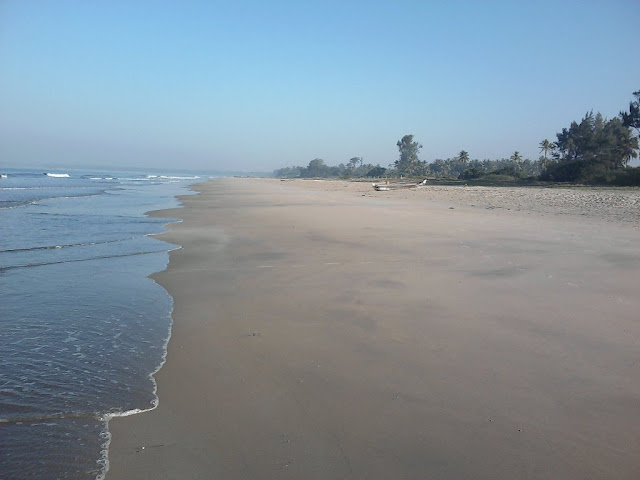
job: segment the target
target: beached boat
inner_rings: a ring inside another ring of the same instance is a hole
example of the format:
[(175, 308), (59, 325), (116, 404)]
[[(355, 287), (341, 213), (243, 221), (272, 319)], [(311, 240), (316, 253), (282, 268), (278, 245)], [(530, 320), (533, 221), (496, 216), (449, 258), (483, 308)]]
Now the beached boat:
[(426, 185), (427, 181), (426, 179), (421, 182), (416, 184), (414, 183), (392, 183), (386, 182), (388, 183), (382, 184), (372, 183), (374, 190), (379, 191), (386, 191), (404, 189), (411, 189), (420, 187)]

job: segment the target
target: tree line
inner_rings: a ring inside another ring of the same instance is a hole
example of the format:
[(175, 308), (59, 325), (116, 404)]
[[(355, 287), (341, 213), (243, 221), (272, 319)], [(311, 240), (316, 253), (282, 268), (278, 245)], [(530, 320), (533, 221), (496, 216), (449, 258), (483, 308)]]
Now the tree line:
[[(579, 123), (575, 121), (570, 124), (569, 128), (564, 128), (556, 134), (557, 139), (554, 143), (544, 139), (540, 146), (544, 151), (545, 169), (540, 176), (542, 180), (553, 181), (600, 183), (609, 183), (629, 185), (640, 185), (640, 168), (628, 168), (629, 161), (638, 157), (638, 135), (640, 135), (640, 90), (633, 93), (634, 99), (630, 103), (628, 112), (622, 110), (619, 115), (607, 121), (600, 113), (588, 112)], [(551, 160), (547, 162), (547, 153), (551, 153)]]
[(336, 166), (332, 166), (326, 165), (323, 159), (317, 158), (310, 161), (307, 167), (298, 166), (281, 168), (274, 171), (273, 175), (278, 178), (346, 178), (369, 177), (379, 177), (385, 175), (387, 170), (379, 165), (374, 165), (364, 162), (363, 157), (352, 157), (346, 164), (342, 163)]
[(430, 163), (420, 159), (419, 155), (422, 145), (414, 139), (414, 135), (405, 135), (397, 143), (399, 157), (385, 169), (379, 165), (365, 164), (362, 157), (353, 157), (346, 163), (335, 166), (327, 166), (322, 159), (316, 158), (305, 167), (287, 167), (276, 170), (273, 175), (280, 178), (379, 177), (425, 177), (466, 180), (481, 179), (492, 181), (522, 181), (538, 180), (556, 182), (577, 182), (595, 184), (640, 185), (640, 167), (629, 167), (629, 162), (638, 156), (640, 129), (640, 90), (633, 93), (634, 99), (630, 102), (628, 111), (621, 111), (617, 117), (607, 120), (599, 113), (588, 112), (579, 122), (575, 121), (557, 133), (555, 142), (545, 139), (539, 143), (540, 155), (537, 160), (524, 159), (518, 150), (508, 158), (496, 159), (471, 159), (469, 153), (463, 149), (454, 158), (436, 159)]

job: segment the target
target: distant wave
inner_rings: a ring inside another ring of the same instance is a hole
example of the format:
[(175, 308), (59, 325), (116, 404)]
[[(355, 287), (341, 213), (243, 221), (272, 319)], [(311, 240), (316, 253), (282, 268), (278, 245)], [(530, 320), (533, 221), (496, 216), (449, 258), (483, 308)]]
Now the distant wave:
[(49, 176), (47, 177), (62, 178), (68, 178), (71, 176), (67, 173), (46, 173), (44, 175)]
[[(15, 190), (49, 190), (60, 191), (60, 189), (69, 189), (69, 187), (67, 186), (62, 187), (58, 185), (57, 186), (47, 185), (44, 186), (40, 185), (34, 185), (30, 186), (6, 187), (0, 187), (0, 190), (4, 191)], [(75, 185), (70, 188), (79, 190), (82, 189), (94, 189), (97, 187), (94, 185)], [(104, 192), (106, 190), (100, 190), (100, 192)]]
[(61, 412), (46, 414), (26, 416), (12, 416), (0, 418), (0, 424), (25, 423), (46, 422), (46, 421), (66, 419), (81, 418), (95, 419), (101, 422), (107, 422), (113, 418), (118, 417), (124, 417), (146, 412), (153, 410), (157, 407), (158, 403), (157, 398), (151, 402), (151, 407), (142, 409), (138, 408), (122, 411), (113, 411), (104, 413), (94, 412)]
[(23, 207), (30, 205), (32, 205), (37, 204), (37, 200), (31, 200), (27, 201), (23, 201), (19, 202), (11, 201), (0, 201), (0, 210), (5, 210)]
[(5, 179), (8, 178), (8, 175), (6, 174), (0, 174), (0, 178), (1, 178)]
[(0, 253), (19, 252), (41, 250), (51, 250), (75, 247), (90, 246), (106, 244), (122, 242), (122, 241), (134, 239), (135, 237), (130, 238), (113, 240), (104, 241), (100, 242), (89, 242), (69, 244), (39, 246), (23, 248), (8, 249), (4, 250), (0, 250)]
[(75, 418), (91, 418), (99, 421), (103, 421), (104, 415), (101, 415), (93, 413), (74, 412), (66, 413), (61, 412), (57, 413), (48, 414), (19, 417), (0, 418), (0, 424), (23, 423), (37, 423), (35, 422), (43, 423), (48, 421)]
[(58, 261), (12, 265), (0, 267), (0, 273), (10, 270), (24, 268), (28, 268), (69, 263), (73, 263), (89, 261), (100, 259), (117, 258), (160, 253), (166, 253), (170, 250), (165, 249), (163, 250), (158, 250), (143, 252), (136, 252), (119, 254), (95, 256), (89, 258), (71, 259)]
[(116, 177), (115, 179), (122, 181), (128, 181), (145, 182), (150, 181), (157, 180), (160, 178), (156, 176), (140, 176), (138, 177)]
[[(123, 410), (104, 412), (62, 412), (37, 414), (24, 416), (12, 416), (0, 418), (0, 424), (16, 424), (29, 423), (37, 425), (59, 420), (70, 419), (92, 419), (101, 422), (107, 423), (112, 419), (118, 417), (126, 417), (150, 411), (157, 409), (158, 401), (157, 397), (151, 402), (151, 406), (147, 408), (137, 408), (121, 411)], [(149, 377), (153, 380), (153, 376)]]
[[(59, 196), (51, 195), (21, 200), (0, 201), (0, 210), (2, 210), (23, 207), (37, 204), (40, 202), (52, 199), (63, 199), (76, 198), (101, 195), (105, 193), (105, 190), (100, 190), (87, 193), (79, 193), (75, 195), (71, 195)], [(0, 188), (0, 190), (49, 190), (56, 189), (51, 187), (10, 187), (6, 188)], [(88, 187), (80, 186), (73, 188), (80, 189), (93, 189), (96, 187)]]
[(150, 179), (160, 178), (160, 179), (181, 180), (195, 180), (201, 178), (200, 176), (178, 176), (158, 175), (147, 175), (147, 178)]

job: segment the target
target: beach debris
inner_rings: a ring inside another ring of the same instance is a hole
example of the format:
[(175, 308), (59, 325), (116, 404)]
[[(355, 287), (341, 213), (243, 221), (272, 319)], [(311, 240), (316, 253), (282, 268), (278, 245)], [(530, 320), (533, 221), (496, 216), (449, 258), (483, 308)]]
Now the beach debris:
[(414, 183), (391, 183), (387, 180), (384, 184), (372, 183), (374, 190), (379, 191), (386, 191), (402, 189), (411, 189), (420, 187), (426, 185), (427, 181), (426, 179), (416, 184)]
[(170, 444), (166, 444), (162, 443), (163, 444), (155, 444), (147, 446), (141, 446), (136, 449), (136, 453), (140, 453), (142, 451), (146, 450), (148, 446), (148, 448), (157, 448), (164, 447), (168, 445), (175, 445), (175, 443)]
[(250, 334), (252, 335), (250, 336), (257, 337), (261, 335), (259, 331), (254, 331)]

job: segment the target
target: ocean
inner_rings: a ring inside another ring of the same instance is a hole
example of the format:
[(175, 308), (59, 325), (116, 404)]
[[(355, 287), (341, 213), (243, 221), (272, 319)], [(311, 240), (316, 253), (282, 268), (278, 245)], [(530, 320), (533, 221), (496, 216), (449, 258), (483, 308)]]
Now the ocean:
[(0, 479), (101, 479), (105, 473), (109, 443), (108, 420), (113, 416), (134, 414), (155, 407), (157, 400), (153, 375), (164, 362), (171, 326), (172, 297), (148, 276), (167, 267), (169, 250), (179, 247), (154, 238), (172, 219), (150, 218), (144, 212), (180, 206), (174, 196), (189, 193), (188, 185), (207, 179), (199, 175), (135, 172), (12, 170), (0, 171), (0, 319)]

